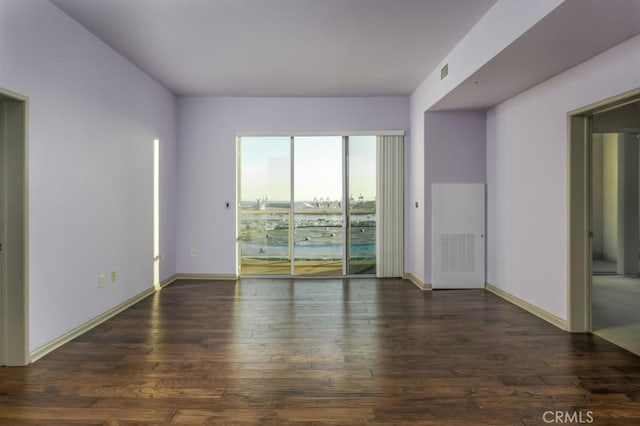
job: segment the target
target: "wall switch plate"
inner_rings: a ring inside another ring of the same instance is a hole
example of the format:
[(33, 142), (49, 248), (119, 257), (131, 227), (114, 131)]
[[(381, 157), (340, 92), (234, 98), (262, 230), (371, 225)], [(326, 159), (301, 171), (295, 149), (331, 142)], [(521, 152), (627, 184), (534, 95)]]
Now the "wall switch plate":
[(114, 268), (114, 270), (112, 270), (111, 275), (111, 280), (112, 282), (116, 282), (117, 280), (117, 272)]
[(192, 248), (190, 254), (191, 252), (191, 256), (194, 257), (197, 255), (197, 252), (195, 248)]
[(105, 286), (105, 275), (100, 273), (98, 283), (99, 284), (99, 288), (104, 288)]

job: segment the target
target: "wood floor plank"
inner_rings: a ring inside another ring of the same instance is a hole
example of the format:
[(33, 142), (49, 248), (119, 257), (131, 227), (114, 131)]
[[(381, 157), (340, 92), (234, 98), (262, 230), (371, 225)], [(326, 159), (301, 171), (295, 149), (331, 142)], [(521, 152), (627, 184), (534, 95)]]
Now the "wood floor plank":
[(3, 407), (0, 416), (1, 419), (29, 420), (35, 423), (49, 419), (61, 422), (67, 421), (74, 422), (78, 422), (105, 421), (105, 419), (135, 422), (155, 422), (160, 423), (170, 421), (175, 414), (175, 410), (170, 408), (158, 409), (151, 410), (145, 409), (126, 410), (95, 408), (72, 409), (65, 407), (30, 407), (27, 409), (19, 407)]
[(640, 424), (640, 358), (592, 335), (566, 333), (483, 290), (421, 292), (405, 281), (395, 279), (321, 280), (270, 280), (229, 282), (179, 281), (133, 306), (28, 367), (0, 368), (0, 425), (37, 424), (289, 424), (312, 425), (335, 424), (422, 425), (543, 425), (545, 411), (591, 411), (597, 425)]

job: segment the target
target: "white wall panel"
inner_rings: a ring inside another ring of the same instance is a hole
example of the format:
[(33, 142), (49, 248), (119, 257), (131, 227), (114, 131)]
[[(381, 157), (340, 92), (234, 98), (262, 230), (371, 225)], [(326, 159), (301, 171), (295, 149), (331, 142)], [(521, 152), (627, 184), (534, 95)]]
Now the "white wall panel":
[(484, 288), (485, 280), (485, 184), (432, 184), (432, 191), (432, 272), (433, 280), (432, 285), (434, 289), (445, 288)]

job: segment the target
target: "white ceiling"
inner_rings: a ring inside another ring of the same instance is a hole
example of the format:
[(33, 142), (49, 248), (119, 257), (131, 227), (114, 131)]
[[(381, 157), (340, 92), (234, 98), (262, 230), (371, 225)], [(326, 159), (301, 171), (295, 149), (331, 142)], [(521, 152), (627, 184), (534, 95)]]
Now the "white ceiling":
[(189, 95), (262, 96), (351, 96), (406, 95), (415, 89), (497, 0), (50, 0), (57, 6), (143, 70), (176, 94)]

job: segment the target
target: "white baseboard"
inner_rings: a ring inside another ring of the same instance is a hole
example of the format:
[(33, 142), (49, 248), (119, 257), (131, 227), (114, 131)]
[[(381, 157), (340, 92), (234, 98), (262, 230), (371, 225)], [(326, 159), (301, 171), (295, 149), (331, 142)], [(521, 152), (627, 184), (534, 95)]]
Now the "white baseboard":
[[(116, 306), (58, 337), (30, 352), (30, 362), (32, 363), (79, 336), (94, 328), (128, 308), (156, 292), (155, 286), (152, 286), (147, 289)], [(160, 287), (162, 288), (172, 283), (178, 279), (176, 273), (160, 282)]]
[(174, 274), (169, 277), (165, 279), (160, 282), (160, 287), (162, 288), (166, 286), (171, 284), (177, 280), (178, 280), (178, 275), (176, 274)]
[[(53, 340), (41, 346), (30, 353), (30, 359), (32, 363), (77, 337), (90, 330), (156, 292), (156, 288), (152, 286), (127, 300)], [(505, 291), (487, 282), (484, 289), (519, 307), (563, 330), (568, 330), (567, 321), (560, 318)], [(237, 276), (233, 274), (174, 274), (160, 283), (160, 287), (164, 287), (178, 280), (238, 280)], [(422, 291), (432, 291), (432, 285), (421, 281), (414, 275), (406, 272), (403, 277), (411, 282)]]
[(403, 279), (409, 280), (411, 282), (422, 291), (431, 291), (433, 286), (429, 283), (425, 283), (423, 282), (414, 275), (411, 273), (406, 273), (404, 274), (403, 275)]
[(490, 292), (515, 305), (565, 331), (569, 330), (567, 321), (552, 314), (547, 311), (521, 299), (489, 283), (485, 283), (485, 289)]
[(234, 274), (205, 274), (183, 273), (179, 273), (175, 275), (175, 280), (205, 280), (220, 281), (218, 280), (227, 281), (234, 281), (238, 279), (238, 275)]

